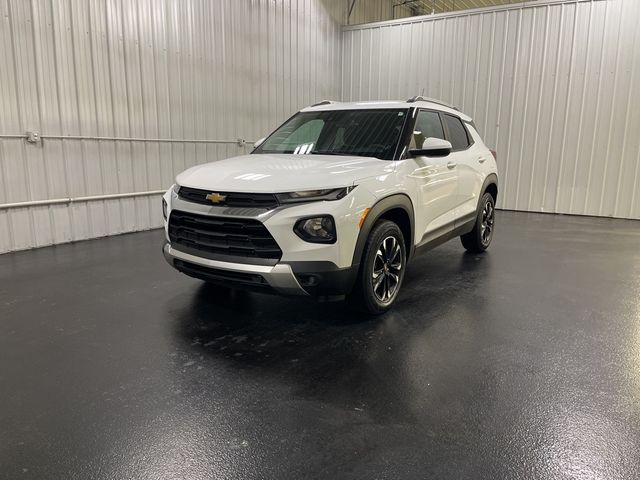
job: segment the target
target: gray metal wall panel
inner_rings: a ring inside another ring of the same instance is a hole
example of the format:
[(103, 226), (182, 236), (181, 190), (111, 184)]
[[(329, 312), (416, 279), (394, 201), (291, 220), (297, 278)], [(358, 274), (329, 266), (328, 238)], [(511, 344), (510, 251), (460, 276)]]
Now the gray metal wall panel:
[[(343, 13), (344, 2), (322, 2), (318, 0), (59, 0), (0, 0), (0, 135), (21, 134), (29, 130), (51, 135), (192, 139), (257, 140), (298, 109), (322, 98), (339, 98), (340, 81), (341, 29), (335, 19)], [(250, 151), (232, 144), (177, 143), (95, 140), (44, 139), (40, 146), (28, 145), (24, 139), (0, 138), (0, 203), (156, 190), (170, 186), (176, 173), (192, 165)], [(161, 226), (160, 199), (155, 196), (0, 210), (0, 253), (10, 251)]]
[(636, 0), (581, 0), (562, 2), (541, 2), (508, 7), (408, 19), (402, 21), (346, 28), (343, 37), (343, 62), (342, 91), (344, 100), (403, 99), (421, 93), (456, 104), (473, 117), (487, 144), (497, 149), (501, 180), (500, 207), (511, 209), (640, 219), (640, 92), (638, 88), (640, 61), (640, 33), (637, 24), (640, 14), (640, 3)]

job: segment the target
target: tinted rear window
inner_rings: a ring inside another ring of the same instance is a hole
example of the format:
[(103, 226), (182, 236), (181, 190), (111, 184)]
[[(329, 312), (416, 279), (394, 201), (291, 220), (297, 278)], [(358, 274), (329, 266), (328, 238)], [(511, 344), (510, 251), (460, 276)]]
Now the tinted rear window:
[(470, 144), (466, 131), (460, 119), (451, 115), (445, 114), (444, 119), (448, 129), (449, 136), (449, 140), (452, 144), (453, 150), (459, 150), (467, 148)]

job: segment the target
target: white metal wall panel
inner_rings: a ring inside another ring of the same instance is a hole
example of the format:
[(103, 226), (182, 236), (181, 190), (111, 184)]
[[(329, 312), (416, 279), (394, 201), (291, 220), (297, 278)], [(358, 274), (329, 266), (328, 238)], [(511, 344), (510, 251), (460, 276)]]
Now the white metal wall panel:
[(453, 103), (472, 115), (487, 144), (497, 149), (501, 180), (500, 207), (509, 209), (618, 217), (640, 219), (640, 70), (640, 0), (577, 0), (533, 3), (345, 28), (343, 39), (343, 63), (342, 92), (344, 100), (403, 99), (421, 93)]
[[(1, 138), (33, 131), (47, 135), (173, 139), (257, 140), (298, 109), (322, 98), (339, 98), (340, 82), (341, 29), (335, 19), (345, 5), (317, 0), (39, 0), (0, 0), (0, 204), (27, 201), (159, 190), (170, 186), (176, 173), (192, 165), (249, 151), (235, 144), (146, 142), (87, 139), (44, 139), (40, 145), (29, 145), (23, 138)], [(21, 208), (0, 209), (0, 252), (16, 250), (161, 226), (159, 195)]]

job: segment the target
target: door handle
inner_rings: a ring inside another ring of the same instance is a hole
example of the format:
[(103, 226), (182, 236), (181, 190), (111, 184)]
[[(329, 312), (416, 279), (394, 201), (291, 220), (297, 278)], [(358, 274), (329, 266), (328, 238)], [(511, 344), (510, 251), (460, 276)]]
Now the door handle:
[(486, 161), (486, 157), (479, 157), (478, 160), (479, 163), (484, 163)]
[(456, 167), (458, 165), (454, 162), (448, 162), (447, 164), (447, 168), (450, 169), (452, 169)]

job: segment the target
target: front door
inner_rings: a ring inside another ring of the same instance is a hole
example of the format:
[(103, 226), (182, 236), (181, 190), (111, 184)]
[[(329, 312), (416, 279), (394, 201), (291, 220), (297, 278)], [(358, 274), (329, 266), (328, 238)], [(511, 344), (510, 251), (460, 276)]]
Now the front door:
[[(408, 160), (413, 162), (413, 171), (408, 175), (417, 182), (419, 200), (421, 204), (416, 213), (416, 236), (419, 243), (428, 241), (432, 237), (436, 237), (452, 228), (456, 217), (455, 213), (458, 193), (458, 173), (455, 165), (451, 160), (451, 155), (439, 157), (433, 157), (421, 156)], [(426, 138), (432, 137), (445, 139), (444, 130), (438, 112), (427, 110), (420, 110), (417, 116), (410, 148), (420, 147)]]

